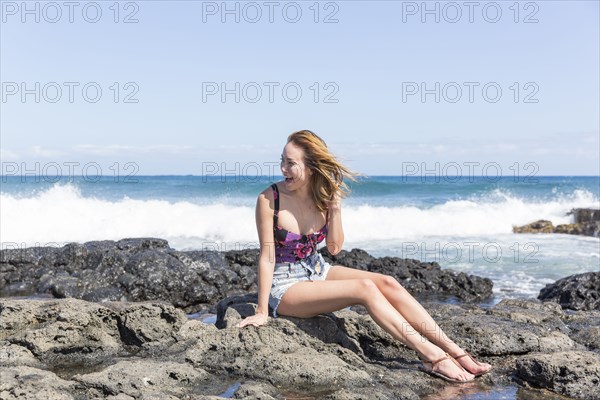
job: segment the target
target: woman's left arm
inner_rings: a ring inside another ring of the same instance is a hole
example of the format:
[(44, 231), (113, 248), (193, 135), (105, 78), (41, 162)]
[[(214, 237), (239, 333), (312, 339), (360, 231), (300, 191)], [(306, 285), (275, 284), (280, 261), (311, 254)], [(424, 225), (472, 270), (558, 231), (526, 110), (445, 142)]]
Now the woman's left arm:
[(341, 217), (341, 198), (337, 196), (328, 203), (328, 232), (326, 240), (327, 248), (332, 255), (336, 255), (341, 251), (344, 240), (344, 235)]

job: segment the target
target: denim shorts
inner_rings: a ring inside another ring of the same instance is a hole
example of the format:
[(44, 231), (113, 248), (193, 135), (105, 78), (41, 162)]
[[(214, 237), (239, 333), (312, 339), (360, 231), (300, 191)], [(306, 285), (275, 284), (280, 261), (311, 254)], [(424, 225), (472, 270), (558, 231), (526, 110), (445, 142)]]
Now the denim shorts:
[[(328, 272), (332, 266), (324, 260), (320, 253), (316, 252), (310, 256), (301, 261), (293, 262), (276, 263), (275, 265), (272, 284), (269, 299), (269, 305), (273, 310), (273, 317), (278, 318), (277, 309), (283, 296), (290, 287), (296, 283), (304, 281), (312, 281), (325, 280)], [(316, 270), (320, 267), (320, 273)]]

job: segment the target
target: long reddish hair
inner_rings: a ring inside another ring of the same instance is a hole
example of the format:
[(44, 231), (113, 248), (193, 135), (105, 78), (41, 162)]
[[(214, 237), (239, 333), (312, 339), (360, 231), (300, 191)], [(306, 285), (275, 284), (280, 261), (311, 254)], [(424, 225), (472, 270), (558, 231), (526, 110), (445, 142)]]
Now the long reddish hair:
[(304, 152), (304, 164), (314, 173), (311, 177), (311, 186), (313, 199), (318, 209), (323, 212), (327, 209), (327, 202), (332, 200), (336, 195), (343, 199), (350, 193), (350, 189), (344, 181), (344, 177), (357, 182), (356, 176), (363, 176), (362, 174), (351, 171), (340, 162), (337, 159), (329, 150), (324, 140), (314, 133), (309, 130), (302, 130), (290, 134), (287, 139), (287, 143), (291, 142), (295, 145), (301, 148)]

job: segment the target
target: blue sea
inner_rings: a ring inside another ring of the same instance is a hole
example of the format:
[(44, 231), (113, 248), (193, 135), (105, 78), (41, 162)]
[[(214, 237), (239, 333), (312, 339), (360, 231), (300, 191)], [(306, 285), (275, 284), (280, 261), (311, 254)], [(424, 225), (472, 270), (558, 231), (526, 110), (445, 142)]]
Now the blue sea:
[[(568, 275), (600, 270), (600, 238), (558, 234), (513, 234), (511, 228), (541, 219), (551, 220), (555, 225), (572, 222), (573, 217), (566, 214), (573, 208), (600, 208), (600, 177), (549, 176), (524, 178), (506, 177), (437, 177), (369, 176), (348, 184), (353, 192), (343, 203), (342, 219), (345, 235), (344, 249), (361, 248), (375, 256), (392, 256), (438, 262), (443, 269), (451, 269), (490, 278), (494, 283), (495, 302), (506, 297), (535, 297), (543, 286)], [(156, 237), (166, 239), (172, 248), (183, 250), (232, 250), (258, 247), (254, 211), (257, 195), (280, 177), (209, 176), (138, 176), (130, 178), (94, 177), (54, 178), (3, 176), (0, 193), (0, 233), (2, 249), (19, 247), (60, 246), (66, 243), (99, 240), (116, 240), (132, 237)]]

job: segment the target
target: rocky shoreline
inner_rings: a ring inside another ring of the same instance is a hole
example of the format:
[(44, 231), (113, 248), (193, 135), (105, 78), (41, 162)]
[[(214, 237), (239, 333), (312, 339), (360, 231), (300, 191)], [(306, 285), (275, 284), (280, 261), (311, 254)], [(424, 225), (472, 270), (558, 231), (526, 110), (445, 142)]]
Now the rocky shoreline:
[(568, 234), (600, 237), (600, 209), (580, 208), (582, 209), (573, 209), (565, 215), (572, 215), (574, 222), (567, 224), (561, 224), (555, 227), (551, 221), (545, 220), (540, 220), (518, 227), (513, 225), (513, 233), (553, 233)]
[[(544, 300), (504, 300), (490, 308), (480, 304), (491, 296), (492, 283), (488, 279), (441, 269), (438, 264), (391, 257), (375, 258), (357, 249), (334, 256), (323, 253), (332, 262), (393, 275), (415, 296), (430, 299), (421, 303), (458, 344), (496, 368), (473, 383), (454, 385), (418, 371), (419, 360), (414, 351), (396, 341), (374, 323), (362, 307), (354, 307), (308, 319), (284, 317), (269, 320), (268, 325), (239, 329), (235, 325), (244, 317), (253, 313), (256, 306), (256, 251), (216, 252), (181, 252), (170, 248), (165, 240), (149, 238), (69, 244), (62, 248), (38, 248), (3, 250), (0, 257), (0, 399), (34, 398), (45, 399), (185, 399), (248, 398), (252, 399), (309, 398), (342, 399), (391, 399), (450, 398), (509, 387), (514, 398), (558, 398), (600, 399), (600, 307), (598, 299), (599, 273), (580, 274), (547, 286)], [(208, 312), (218, 315), (216, 324), (204, 323), (185, 314)], [(432, 300), (429, 296), (432, 291), (441, 293), (440, 299), (455, 298), (454, 304)]]
[[(256, 249), (224, 252), (210, 251), (180, 251), (170, 248), (166, 240), (155, 238), (139, 238), (114, 241), (94, 241), (81, 244), (71, 243), (61, 247), (39, 247), (3, 250), (0, 255), (0, 297), (48, 294), (56, 298), (76, 298), (94, 302), (111, 301), (140, 301), (157, 300), (166, 301), (188, 313), (214, 311), (216, 302), (227, 297), (257, 291), (257, 265), (259, 253)], [(453, 296), (463, 301), (481, 301), (492, 296), (492, 280), (442, 269), (437, 262), (423, 263), (417, 260), (392, 257), (374, 258), (362, 250), (354, 249), (349, 252), (343, 251), (333, 258), (325, 249), (322, 253), (327, 261), (356, 268), (390, 274), (396, 277), (413, 294), (437, 293), (441, 296)]]

